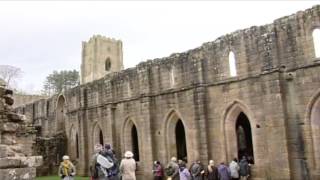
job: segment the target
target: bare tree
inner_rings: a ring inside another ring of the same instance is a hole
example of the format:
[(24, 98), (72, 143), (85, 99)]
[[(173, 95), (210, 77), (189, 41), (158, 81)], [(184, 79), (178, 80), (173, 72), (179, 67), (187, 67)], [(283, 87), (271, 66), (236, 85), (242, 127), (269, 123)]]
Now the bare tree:
[(13, 88), (14, 83), (16, 79), (20, 78), (22, 74), (22, 70), (19, 68), (13, 66), (7, 65), (0, 65), (0, 78), (4, 80), (9, 88)]

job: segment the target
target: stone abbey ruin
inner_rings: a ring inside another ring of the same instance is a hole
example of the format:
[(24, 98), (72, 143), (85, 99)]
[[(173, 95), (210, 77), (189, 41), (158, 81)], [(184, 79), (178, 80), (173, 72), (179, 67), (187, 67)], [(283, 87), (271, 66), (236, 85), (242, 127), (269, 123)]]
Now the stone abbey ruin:
[(16, 108), (17, 112), (24, 114), (37, 131), (37, 136), (34, 153), (42, 155), (45, 163), (36, 173), (42, 174), (51, 173), (56, 174), (55, 168), (64, 154), (69, 154), (77, 167), (77, 172), (82, 175), (89, 175), (89, 161), (96, 143), (111, 143), (120, 158), (126, 150), (132, 150), (138, 163), (138, 180), (152, 180), (152, 162), (159, 159), (165, 165), (172, 156), (187, 159), (189, 164), (199, 158), (206, 165), (211, 158), (217, 163), (228, 162), (233, 158), (245, 155), (252, 157), (254, 164), (252, 168), (252, 179), (281, 179), (285, 180), (320, 179), (320, 45), (315, 42), (320, 39), (320, 5), (276, 20), (271, 24), (251, 27), (222, 36), (212, 42), (205, 43), (199, 47), (182, 53), (175, 53), (168, 57), (143, 62), (132, 68), (123, 70), (122, 59), (122, 42), (96, 35), (83, 44), (81, 75), (81, 85), (46, 99), (42, 99)]
[(28, 125), (25, 121), (24, 116), (14, 113), (12, 106), (14, 102), (12, 96), (13, 92), (11, 90), (7, 89), (5, 84), (0, 78), (0, 180), (33, 180), (36, 175), (36, 167), (41, 165), (42, 161), (42, 156), (33, 156), (32, 146), (34, 145), (35, 131), (33, 127)]

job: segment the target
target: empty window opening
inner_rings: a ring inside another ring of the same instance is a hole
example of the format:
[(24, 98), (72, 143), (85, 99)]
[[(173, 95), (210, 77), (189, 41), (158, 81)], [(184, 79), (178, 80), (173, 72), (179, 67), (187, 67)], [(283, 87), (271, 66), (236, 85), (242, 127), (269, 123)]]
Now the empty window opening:
[(173, 66), (170, 71), (170, 85), (172, 88), (175, 84), (175, 72)]
[(132, 151), (134, 155), (134, 159), (137, 161), (139, 161), (140, 157), (139, 156), (139, 148), (138, 135), (137, 130), (135, 125), (134, 124), (131, 130), (132, 146)]
[(49, 115), (50, 104), (48, 100), (46, 103), (46, 111), (48, 117)]
[(105, 71), (110, 71), (111, 67), (111, 61), (109, 57), (108, 57), (105, 62)]
[(314, 29), (313, 34), (314, 49), (315, 51), (315, 57), (318, 58), (320, 57), (320, 29)]
[(176, 125), (175, 131), (176, 139), (177, 154), (177, 158), (180, 159), (187, 160), (187, 153), (186, 140), (185, 129), (183, 124), (181, 120), (179, 120)]
[(79, 143), (78, 134), (76, 134), (76, 158), (79, 158)]
[(65, 109), (64, 111), (65, 105), (65, 100), (63, 96), (60, 96), (58, 100), (57, 111), (57, 117), (56, 115), (58, 125), (57, 128), (58, 131), (64, 130), (65, 128)]
[(101, 145), (105, 145), (104, 144), (103, 134), (101, 130), (100, 129), (99, 138), (99, 142)]
[(131, 95), (131, 89), (130, 82), (128, 82), (127, 85), (127, 92), (129, 98)]
[(238, 143), (238, 158), (240, 159), (244, 156), (246, 156), (249, 162), (253, 164), (254, 164), (253, 146), (252, 139), (252, 135), (250, 123), (247, 117), (244, 113), (241, 112), (238, 117), (236, 123), (237, 145)]
[(236, 63), (236, 61), (234, 53), (231, 51), (229, 54), (229, 66), (230, 76), (233, 76), (231, 77), (237, 76)]

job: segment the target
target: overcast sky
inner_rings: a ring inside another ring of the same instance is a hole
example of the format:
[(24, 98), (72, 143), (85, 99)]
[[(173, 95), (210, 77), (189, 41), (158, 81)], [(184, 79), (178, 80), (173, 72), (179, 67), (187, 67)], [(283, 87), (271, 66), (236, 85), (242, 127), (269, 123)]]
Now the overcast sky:
[(81, 56), (81, 41), (87, 41), (94, 33), (122, 40), (124, 56), (124, 68), (132, 67), (144, 60), (165, 57), (175, 52), (181, 52), (198, 47), (204, 42), (213, 41), (218, 37), (228, 33), (255, 25), (262, 25), (270, 23), (275, 19), (309, 8), (320, 2), (316, 1), (261, 1), (257, 2), (251, 1), (169, 1), (106, 1), (78, 1), (58, 1), (8, 2), (0, 2), (0, 64), (11, 65), (21, 68), (24, 72), (19, 81), (18, 88), (31, 93), (36, 93), (40, 91), (46, 76), (55, 70), (70, 70), (75, 69), (80, 70)]

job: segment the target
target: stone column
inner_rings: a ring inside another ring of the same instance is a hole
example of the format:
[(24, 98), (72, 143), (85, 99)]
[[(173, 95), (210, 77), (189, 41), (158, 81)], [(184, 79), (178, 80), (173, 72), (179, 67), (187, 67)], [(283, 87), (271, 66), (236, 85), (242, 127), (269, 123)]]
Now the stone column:
[(287, 120), (286, 124), (287, 126), (287, 140), (289, 152), (290, 171), (291, 179), (296, 180), (303, 179), (307, 180), (310, 179), (307, 167), (306, 157), (304, 155), (304, 148), (305, 150), (304, 144), (301, 125), (303, 124), (303, 119), (299, 117), (299, 112), (296, 105), (298, 104), (299, 99), (298, 99), (295, 87), (295, 82), (294, 73), (288, 72), (283, 72), (282, 82), (283, 100), (285, 107), (285, 116)]
[(206, 100), (206, 88), (204, 87), (199, 87), (195, 89), (194, 94), (194, 101), (195, 115), (194, 120), (196, 121), (198, 132), (197, 134), (198, 138), (199, 157), (198, 158), (202, 163), (207, 164), (208, 162), (208, 141), (207, 126), (208, 128), (207, 121), (207, 116), (206, 105), (207, 107)]
[(153, 154), (153, 148), (151, 126), (151, 122), (152, 118), (151, 113), (151, 98), (149, 97), (143, 97), (145, 98), (141, 98), (140, 103), (141, 108), (140, 115), (144, 122), (143, 123), (143, 127), (139, 129), (142, 130), (142, 135), (140, 136), (141, 138), (141, 143), (138, 143), (142, 145), (142, 146), (138, 148), (141, 148), (140, 153), (142, 158), (141, 159), (143, 162), (142, 167), (144, 172), (143, 173), (146, 179), (152, 179), (152, 174)]

